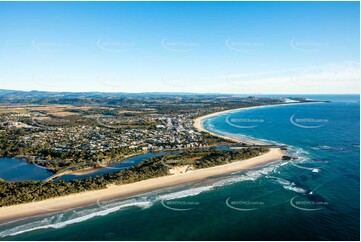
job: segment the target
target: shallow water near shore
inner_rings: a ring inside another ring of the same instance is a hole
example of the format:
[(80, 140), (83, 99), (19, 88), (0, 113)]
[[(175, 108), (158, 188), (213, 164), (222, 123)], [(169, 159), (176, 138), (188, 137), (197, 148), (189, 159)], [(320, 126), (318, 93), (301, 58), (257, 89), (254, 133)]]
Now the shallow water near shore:
[(164, 189), (130, 198), (107, 202), (100, 199), (96, 205), (70, 210), (56, 214), (0, 225), (0, 238), (6, 240), (199, 240), (359, 240), (360, 166), (359, 96), (347, 96), (343, 98), (323, 95), (323, 99), (336, 100), (331, 103), (307, 104), (268, 107), (255, 109), (243, 110), (209, 118), (203, 122), (205, 129), (221, 134), (244, 135), (272, 143), (289, 145), (289, 155), (297, 157), (294, 161), (278, 161), (256, 169), (207, 179), (203, 181), (172, 188)]

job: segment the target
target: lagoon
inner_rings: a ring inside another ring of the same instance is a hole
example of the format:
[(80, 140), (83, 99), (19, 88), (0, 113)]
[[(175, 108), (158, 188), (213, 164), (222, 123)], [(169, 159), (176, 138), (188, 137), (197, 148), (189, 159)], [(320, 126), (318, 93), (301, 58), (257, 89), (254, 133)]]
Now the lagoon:
[(0, 158), (0, 178), (7, 181), (11, 181), (15, 182), (35, 180), (42, 180), (52, 175), (53, 173), (42, 167), (28, 163), (25, 159), (9, 158)]

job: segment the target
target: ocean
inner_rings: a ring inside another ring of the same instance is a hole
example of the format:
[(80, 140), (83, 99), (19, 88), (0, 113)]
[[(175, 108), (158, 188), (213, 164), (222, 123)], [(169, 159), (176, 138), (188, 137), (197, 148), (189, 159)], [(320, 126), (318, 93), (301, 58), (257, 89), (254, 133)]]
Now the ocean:
[(202, 123), (206, 129), (216, 133), (262, 140), (267, 143), (284, 144), (288, 146), (288, 154), (296, 159), (285, 161), (277, 161), (265, 166), (246, 171), (210, 178), (202, 181), (156, 191), (130, 198), (104, 202), (100, 199), (96, 205), (60, 212), (0, 225), (0, 239), (5, 240), (360, 240), (360, 104), (358, 95), (311, 96), (314, 99), (330, 100), (330, 103), (299, 104), (267, 107), (236, 111), (208, 118)]

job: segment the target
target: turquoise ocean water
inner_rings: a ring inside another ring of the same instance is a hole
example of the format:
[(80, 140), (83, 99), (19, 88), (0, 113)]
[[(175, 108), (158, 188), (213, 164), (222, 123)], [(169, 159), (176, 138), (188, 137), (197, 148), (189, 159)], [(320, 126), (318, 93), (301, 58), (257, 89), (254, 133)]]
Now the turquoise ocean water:
[(288, 154), (298, 158), (292, 161), (278, 161), (266, 166), (247, 171), (211, 178), (198, 182), (148, 193), (131, 198), (105, 202), (100, 198), (96, 205), (60, 212), (0, 225), (0, 239), (7, 240), (359, 240), (360, 172), (360, 109), (359, 96), (324, 96), (311, 98), (328, 99), (332, 103), (303, 104), (267, 107), (233, 112), (210, 118), (204, 121), (205, 128), (216, 133), (260, 139), (270, 143), (285, 144), (289, 146)]

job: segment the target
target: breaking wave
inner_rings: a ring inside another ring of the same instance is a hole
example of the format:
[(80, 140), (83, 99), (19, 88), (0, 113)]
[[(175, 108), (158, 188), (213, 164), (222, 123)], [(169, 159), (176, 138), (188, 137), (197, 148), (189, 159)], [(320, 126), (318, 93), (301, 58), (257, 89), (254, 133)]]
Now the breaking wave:
[[(0, 238), (4, 237), (17, 235), (35, 230), (52, 229), (59, 229), (75, 223), (80, 223), (93, 218), (107, 215), (121, 210), (138, 207), (144, 209), (148, 208), (164, 200), (170, 200), (183, 198), (187, 197), (196, 196), (202, 193), (211, 191), (217, 188), (245, 181), (255, 181), (260, 178), (265, 177), (270, 177), (271, 173), (277, 174), (280, 168), (285, 166), (292, 161), (277, 161), (266, 166), (240, 173), (240, 172), (231, 174), (231, 175), (218, 177), (216, 181), (210, 184), (195, 184), (191, 187), (185, 186), (165, 189), (147, 193), (122, 201), (98, 201), (97, 206), (87, 207), (79, 209), (66, 211), (61, 214), (51, 215), (47, 215), (47, 217), (37, 218), (32, 218), (24, 221), (11, 223), (11, 224), (4, 224), (0, 230)], [(298, 193), (307, 193), (304, 189), (296, 186), (295, 184), (284, 179), (274, 177), (273, 179), (283, 186), (284, 189), (291, 190)]]
[(77, 213), (72, 213), (79, 216), (74, 216), (64, 220), (65, 214), (60, 214), (45, 218), (38, 221), (33, 221), (29, 223), (5, 230), (0, 233), (0, 237), (12, 236), (32, 231), (36, 230), (52, 228), (56, 229), (64, 227), (71, 224), (79, 223), (98, 216), (104, 216), (119, 210), (123, 208), (135, 206), (140, 207), (146, 206), (149, 204), (146, 202), (131, 202), (116, 206), (106, 209), (101, 209), (97, 211), (93, 211), (90, 213), (85, 211), (80, 215)]
[(304, 194), (308, 193), (307, 192), (306, 190), (300, 187), (296, 186), (296, 184), (295, 183), (285, 179), (272, 176), (267, 176), (267, 178), (269, 178), (281, 185), (282, 185), (283, 188), (287, 190), (293, 191), (297, 193)]
[(163, 200), (170, 200), (194, 196), (214, 189), (220, 187), (233, 184), (244, 181), (254, 181), (269, 174), (285, 164), (285, 162), (278, 162), (259, 169), (248, 171), (244, 173), (231, 175), (230, 177), (223, 177), (212, 184), (208, 185), (203, 185), (196, 187), (197, 184), (190, 188), (182, 187), (167, 189), (166, 194), (164, 190), (160, 190), (122, 201), (102, 201), (99, 199), (96, 207), (87, 207), (64, 212), (61, 214), (52, 215), (45, 218), (34, 219), (33, 217), (31, 222), (22, 221), (23, 224), (14, 227), (16, 222), (5, 224), (5, 229), (0, 230), (0, 237), (12, 236), (36, 230), (49, 229), (58, 229), (73, 224), (82, 222), (93, 218), (107, 215), (127, 208), (136, 207), (146, 209)]

